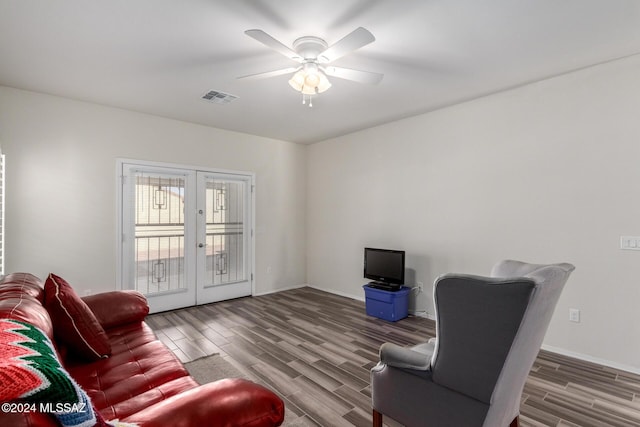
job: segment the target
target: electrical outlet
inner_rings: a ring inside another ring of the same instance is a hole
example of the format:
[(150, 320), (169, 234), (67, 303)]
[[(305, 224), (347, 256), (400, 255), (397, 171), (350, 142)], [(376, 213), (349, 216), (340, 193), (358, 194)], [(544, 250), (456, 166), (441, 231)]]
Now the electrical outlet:
[(580, 310), (578, 309), (574, 309), (570, 308), (569, 311), (569, 320), (572, 322), (580, 323)]
[(620, 249), (625, 250), (640, 250), (640, 237), (636, 236), (621, 236), (620, 239)]
[(416, 284), (418, 288), (420, 294), (421, 293), (423, 292), (423, 286), (424, 286), (422, 282), (417, 282)]

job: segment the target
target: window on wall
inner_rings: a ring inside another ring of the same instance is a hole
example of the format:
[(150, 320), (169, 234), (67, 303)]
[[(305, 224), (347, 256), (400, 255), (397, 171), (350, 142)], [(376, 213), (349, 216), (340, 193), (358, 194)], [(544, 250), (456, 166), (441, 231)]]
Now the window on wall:
[(0, 275), (1, 277), (4, 273), (4, 212), (5, 202), (4, 198), (5, 190), (4, 168), (5, 164), (5, 157), (0, 148)]

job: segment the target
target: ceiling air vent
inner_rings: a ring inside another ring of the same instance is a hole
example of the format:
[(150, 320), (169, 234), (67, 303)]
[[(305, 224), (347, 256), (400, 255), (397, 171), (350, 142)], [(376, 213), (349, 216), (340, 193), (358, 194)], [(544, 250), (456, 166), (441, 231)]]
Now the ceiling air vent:
[(203, 99), (211, 103), (222, 104), (227, 104), (237, 99), (238, 97), (234, 95), (229, 94), (217, 91), (211, 90), (201, 97)]

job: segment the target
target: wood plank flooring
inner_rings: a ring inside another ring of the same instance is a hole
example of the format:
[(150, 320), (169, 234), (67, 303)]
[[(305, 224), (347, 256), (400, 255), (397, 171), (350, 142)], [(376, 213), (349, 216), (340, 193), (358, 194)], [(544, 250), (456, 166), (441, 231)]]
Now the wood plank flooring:
[[(378, 349), (384, 341), (410, 346), (434, 336), (434, 322), (424, 318), (410, 317), (394, 323), (367, 316), (362, 302), (306, 287), (258, 297), (249, 297), (148, 316), (148, 322), (158, 336), (184, 362), (217, 352), (249, 377), (277, 392), (285, 400), (287, 411), (285, 426), (371, 426), (369, 371), (378, 361)], [(532, 369), (522, 397), (521, 426), (598, 426), (640, 426), (640, 376), (542, 351)], [(396, 427), (397, 423), (385, 418), (385, 424)]]

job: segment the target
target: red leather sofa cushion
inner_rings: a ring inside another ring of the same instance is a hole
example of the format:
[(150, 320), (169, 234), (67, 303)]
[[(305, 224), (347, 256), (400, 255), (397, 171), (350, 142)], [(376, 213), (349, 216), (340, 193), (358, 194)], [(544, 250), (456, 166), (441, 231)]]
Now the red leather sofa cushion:
[(66, 366), (70, 373), (88, 394), (94, 405), (106, 419), (124, 419), (147, 407), (176, 394), (198, 386), (175, 356), (155, 336), (149, 327), (144, 323), (135, 323), (108, 330), (113, 356), (89, 364), (76, 361), (68, 361)]
[(111, 353), (111, 347), (103, 328), (85, 302), (81, 300), (70, 285), (62, 278), (51, 273), (46, 280), (44, 288), (45, 292), (45, 299), (44, 304), (52, 319), (55, 337), (69, 346), (69, 351), (90, 361), (108, 357)]

